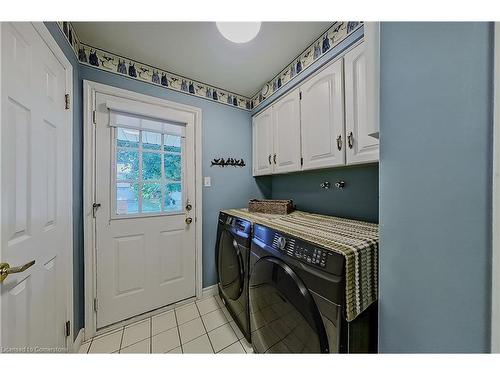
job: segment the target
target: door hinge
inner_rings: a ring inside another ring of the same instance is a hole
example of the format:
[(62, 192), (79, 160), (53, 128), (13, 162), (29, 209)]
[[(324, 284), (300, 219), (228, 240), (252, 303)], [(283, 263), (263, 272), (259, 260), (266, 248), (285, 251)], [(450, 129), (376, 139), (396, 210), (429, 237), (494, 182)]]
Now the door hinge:
[(302, 92), (299, 92), (299, 100), (302, 100)]
[(95, 312), (97, 312), (98, 308), (98, 300), (96, 297), (94, 300), (93, 307)]
[(93, 110), (92, 115), (92, 122), (95, 126), (96, 122), (96, 112), (97, 111)]
[(65, 326), (65, 333), (66, 337), (69, 337), (71, 333), (70, 331), (71, 327), (71, 325), (70, 321), (66, 321)]
[(65, 94), (65, 108), (66, 110), (70, 109), (70, 96), (69, 94)]

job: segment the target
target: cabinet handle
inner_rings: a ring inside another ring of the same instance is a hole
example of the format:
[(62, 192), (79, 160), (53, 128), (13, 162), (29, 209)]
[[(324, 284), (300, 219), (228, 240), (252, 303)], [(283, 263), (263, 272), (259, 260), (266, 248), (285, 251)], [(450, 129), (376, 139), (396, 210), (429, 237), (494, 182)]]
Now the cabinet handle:
[(337, 144), (337, 148), (340, 152), (342, 149), (342, 139), (341, 135), (338, 135), (337, 140), (336, 138)]
[(348, 140), (348, 146), (351, 150), (353, 147), (353, 142), (354, 138), (353, 137), (353, 132), (351, 131), (347, 138)]
[(268, 159), (270, 166), (272, 164), (271, 159), (271, 154), (269, 154)]
[(275, 165), (276, 163), (276, 154), (274, 154), (273, 159)]

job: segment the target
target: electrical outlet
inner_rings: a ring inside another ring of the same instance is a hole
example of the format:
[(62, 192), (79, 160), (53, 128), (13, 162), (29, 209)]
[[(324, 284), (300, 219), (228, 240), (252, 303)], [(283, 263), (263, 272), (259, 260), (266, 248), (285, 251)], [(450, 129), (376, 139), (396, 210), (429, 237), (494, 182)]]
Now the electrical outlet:
[(211, 187), (211, 178), (210, 176), (206, 176), (205, 178), (204, 176), (204, 187)]

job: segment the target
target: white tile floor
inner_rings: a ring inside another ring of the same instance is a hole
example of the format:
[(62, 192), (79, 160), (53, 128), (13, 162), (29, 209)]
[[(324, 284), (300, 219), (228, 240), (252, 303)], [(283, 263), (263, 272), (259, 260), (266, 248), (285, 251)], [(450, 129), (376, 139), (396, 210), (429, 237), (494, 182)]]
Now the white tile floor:
[(89, 341), (82, 344), (79, 353), (243, 353), (253, 353), (252, 347), (246, 340), (220, 299), (218, 295), (194, 302), (119, 329), (96, 337)]

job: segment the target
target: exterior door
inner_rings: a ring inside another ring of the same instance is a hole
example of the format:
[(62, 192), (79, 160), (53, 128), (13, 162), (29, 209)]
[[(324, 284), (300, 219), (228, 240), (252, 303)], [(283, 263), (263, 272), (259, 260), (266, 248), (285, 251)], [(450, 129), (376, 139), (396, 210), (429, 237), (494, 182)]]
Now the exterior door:
[(249, 294), (251, 341), (254, 348), (258, 353), (329, 353), (329, 348), (326, 331), (317, 307), (311, 295), (298, 275), (284, 262), (274, 257), (262, 257), (252, 267), (249, 285)]
[(313, 169), (345, 165), (344, 138), (344, 103), (342, 58), (335, 62), (314, 76), (301, 86), (302, 97), (301, 104), (301, 125), (303, 169)]
[[(194, 223), (195, 201), (195, 181), (194, 122), (182, 123), (175, 111), (165, 112), (163, 107), (108, 95), (96, 93), (96, 143), (95, 165), (96, 171), (95, 197), (97, 280), (97, 329), (137, 315), (195, 296), (195, 227)], [(144, 113), (156, 116), (147, 118)]]
[(366, 43), (362, 43), (346, 54), (344, 59), (345, 63), (346, 134), (346, 152), (347, 164), (354, 164), (371, 162), (375, 162), (379, 160), (379, 140), (369, 135), (372, 130), (372, 126), (368, 123), (373, 120), (368, 118), (368, 111), (369, 105), (368, 100), (376, 100), (368, 96), (367, 83), (367, 66)]
[(272, 108), (270, 107), (253, 118), (253, 172), (254, 176), (265, 175), (273, 174), (273, 131), (272, 112)]
[(71, 203), (72, 180), (71, 173), (71, 116), (65, 109), (65, 100), (67, 71), (38, 32), (44, 25), (35, 26), (29, 23), (1, 23), (1, 30), (1, 244), (0, 261), (9, 264), (11, 268), (26, 265), (4, 279), (0, 284), (1, 318), (0, 346), (3, 352), (37, 352), (41, 351), (58, 352), (67, 350), (65, 324), (68, 319), (68, 285), (70, 285), (69, 258), (72, 248), (71, 232), (72, 228)]
[(274, 152), (273, 156), (274, 168), (274, 173), (281, 173), (299, 171), (301, 168), (301, 153), (300, 130), (300, 101), (299, 90), (296, 89), (273, 105), (273, 125)]

